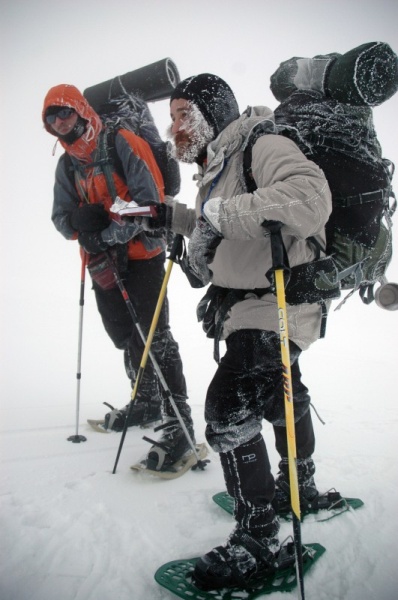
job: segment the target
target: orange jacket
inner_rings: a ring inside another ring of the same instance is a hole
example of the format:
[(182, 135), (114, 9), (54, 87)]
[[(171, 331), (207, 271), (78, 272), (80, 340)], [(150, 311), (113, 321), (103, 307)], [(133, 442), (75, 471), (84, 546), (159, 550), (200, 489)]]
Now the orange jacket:
[[(72, 85), (61, 84), (50, 89), (44, 101), (42, 116), (44, 126), (51, 135), (58, 136), (45, 119), (46, 109), (51, 106), (65, 106), (73, 108), (87, 123), (84, 134), (71, 144), (68, 144), (59, 137), (59, 141), (74, 163), (80, 167), (72, 187), (63, 155), (60, 159), (57, 167), (54, 191), (53, 220), (58, 230), (68, 239), (76, 239), (76, 233), (70, 227), (69, 215), (81, 202), (102, 203), (108, 211), (113, 203), (102, 168), (94, 164), (99, 152), (98, 147), (100, 132), (104, 127), (99, 116), (92, 108), (81, 93)], [(123, 168), (126, 179), (122, 179), (111, 165), (112, 173), (117, 195), (126, 201), (135, 200), (139, 203), (145, 200), (163, 201), (164, 197), (163, 179), (148, 142), (129, 131), (120, 129), (115, 136), (115, 148)], [(162, 238), (152, 238), (140, 230), (133, 232), (131, 224), (121, 231), (123, 240), (127, 245), (129, 259), (147, 259), (155, 256), (164, 250), (164, 242)], [(114, 221), (109, 229), (121, 229)], [(114, 243), (120, 243), (119, 231)], [(112, 220), (116, 218), (113, 213), (109, 213)], [(112, 233), (108, 232), (108, 237), (112, 238)]]

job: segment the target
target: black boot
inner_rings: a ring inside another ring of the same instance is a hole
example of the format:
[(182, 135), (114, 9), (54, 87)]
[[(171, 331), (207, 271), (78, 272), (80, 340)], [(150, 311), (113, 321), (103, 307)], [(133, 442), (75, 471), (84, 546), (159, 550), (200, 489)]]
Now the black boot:
[[(309, 457), (302, 459), (296, 459), (298, 482), (299, 488), (300, 506), (304, 511), (309, 502), (313, 501), (319, 494), (314, 480), (315, 466), (313, 459)], [(275, 496), (273, 501), (273, 505), (278, 514), (282, 514), (290, 511), (291, 505), (289, 475), (289, 462), (287, 458), (283, 458), (279, 463), (279, 472), (276, 479), (276, 485)]]
[[(155, 425), (158, 422), (162, 420), (162, 409), (160, 401), (150, 401), (137, 395), (130, 412), (128, 423), (128, 427), (135, 426), (146, 427)], [(104, 428), (116, 431), (123, 431), (129, 410), (130, 404), (121, 409), (116, 409), (108, 405), (112, 410), (105, 415), (104, 424)]]
[(231, 587), (240, 587), (244, 588), (275, 571), (278, 558), (279, 544), (276, 538), (272, 544), (270, 538), (259, 539), (251, 535), (241, 527), (237, 526), (225, 545), (217, 547), (197, 560), (193, 574), (194, 584), (199, 588), (205, 590), (214, 590)]
[(221, 453), (220, 457), (228, 493), (235, 499), (235, 510), (234, 514), (237, 525), (225, 545), (216, 547), (197, 561), (193, 574), (194, 583), (202, 589), (217, 589), (236, 586), (244, 587), (263, 575), (275, 569), (274, 565), (279, 549), (279, 543), (277, 537), (279, 529), (279, 522), (271, 503), (274, 492), (274, 483), (264, 441), (260, 433), (249, 442), (229, 452)]
[[(315, 472), (315, 465), (312, 458), (315, 448), (315, 437), (310, 409), (295, 424), (295, 432), (297, 457), (296, 461), (301, 508), (304, 510), (307, 503), (317, 497), (318, 493), (313, 476)], [(275, 440), (276, 448), (279, 454), (282, 458), (279, 464), (279, 472), (276, 479), (276, 484), (275, 497), (273, 501), (273, 505), (278, 514), (290, 513), (291, 507), (288, 460), (287, 433), (286, 427), (280, 426), (274, 426)]]
[[(178, 419), (172, 421), (170, 420), (156, 428), (155, 431), (164, 430), (159, 440), (155, 441), (145, 437), (144, 439), (153, 444), (148, 454), (146, 461), (146, 465), (147, 469), (158, 471), (165, 471), (172, 470), (176, 462), (182, 459), (187, 452), (192, 452), (191, 445)], [(192, 427), (187, 427), (188, 433), (193, 444), (195, 444), (194, 432)]]

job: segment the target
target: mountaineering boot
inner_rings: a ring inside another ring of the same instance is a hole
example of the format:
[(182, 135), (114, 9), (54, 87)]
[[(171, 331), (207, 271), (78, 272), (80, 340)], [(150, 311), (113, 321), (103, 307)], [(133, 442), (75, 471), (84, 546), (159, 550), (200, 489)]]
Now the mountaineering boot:
[[(138, 394), (132, 406), (128, 422), (128, 427), (135, 426), (145, 427), (153, 425), (157, 422), (162, 420), (162, 412), (161, 403), (158, 401), (152, 401), (144, 399)], [(105, 415), (104, 422), (104, 429), (118, 431), (122, 431), (124, 427), (129, 410), (130, 404), (127, 404), (123, 409), (116, 409), (109, 405), (108, 405), (112, 410)]]
[(217, 589), (236, 586), (243, 587), (275, 569), (275, 563), (280, 549), (278, 539), (279, 521), (271, 504), (275, 487), (265, 443), (260, 433), (253, 439), (230, 451), (219, 454), (228, 493), (234, 498), (234, 515), (237, 525), (225, 545), (217, 547), (198, 559), (193, 574), (194, 584), (203, 589)]
[[(177, 461), (181, 460), (186, 453), (191, 450), (191, 446), (178, 420), (168, 421), (154, 429), (157, 431), (162, 429), (163, 432), (159, 440), (155, 441), (145, 437), (144, 439), (153, 444), (149, 451), (146, 461), (146, 468), (155, 471), (164, 471), (173, 470), (173, 466)], [(195, 440), (192, 426), (187, 428), (191, 440), (195, 445)]]
[[(309, 503), (319, 496), (313, 476), (315, 472), (315, 465), (312, 457), (301, 459), (296, 459), (298, 483), (301, 509), (305, 510)], [(287, 458), (283, 458), (279, 463), (279, 472), (276, 479), (276, 484), (275, 495), (272, 504), (277, 513), (281, 514), (290, 511), (291, 507), (289, 476), (289, 462)]]
[(218, 546), (197, 560), (192, 577), (195, 585), (199, 588), (205, 590), (213, 590), (231, 587), (239, 587), (244, 588), (265, 576), (275, 571), (278, 562), (279, 544), (278, 540), (274, 536), (259, 538), (255, 537), (238, 525), (232, 533), (227, 542), (222, 546)]

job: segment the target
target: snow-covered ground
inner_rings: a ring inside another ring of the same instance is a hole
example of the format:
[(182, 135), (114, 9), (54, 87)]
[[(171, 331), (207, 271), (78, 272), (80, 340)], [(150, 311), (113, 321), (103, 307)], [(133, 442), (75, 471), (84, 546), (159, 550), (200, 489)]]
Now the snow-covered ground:
[[(88, 439), (78, 445), (66, 440), (75, 433), (75, 385), (72, 359), (69, 381), (60, 364), (58, 376), (47, 373), (45, 362), (40, 377), (48, 379), (47, 394), (35, 397), (32, 379), (22, 374), (25, 397), (4, 399), (1, 439), (1, 572), (0, 597), (4, 600), (168, 600), (173, 596), (153, 580), (154, 571), (163, 563), (176, 558), (197, 556), (225, 540), (232, 527), (232, 518), (212, 502), (212, 495), (223, 489), (223, 479), (217, 455), (210, 453), (211, 462), (204, 472), (192, 471), (174, 481), (163, 481), (130, 471), (129, 466), (149, 448), (142, 436), (154, 433), (134, 428), (128, 430), (116, 474), (112, 474), (121, 434), (98, 434), (87, 427), (86, 418), (103, 416), (102, 400), (123, 404), (129, 394), (121, 364), (121, 354), (114, 350), (105, 335), (98, 335), (98, 324), (90, 290), (86, 295), (79, 433)], [(398, 587), (396, 495), (398, 472), (396, 464), (398, 415), (396, 405), (396, 316), (374, 306), (364, 307), (354, 298), (342, 311), (330, 315), (327, 340), (317, 342), (302, 358), (304, 381), (309, 385), (315, 406), (326, 424), (322, 425), (314, 415), (317, 438), (317, 484), (322, 491), (335, 487), (347, 496), (361, 497), (366, 506), (325, 523), (303, 521), (302, 530), (303, 542), (320, 542), (328, 550), (305, 580), (307, 598), (321, 600), (395, 600)], [(193, 313), (200, 291), (190, 290), (178, 268), (173, 269), (169, 285), (173, 328), (183, 354), (198, 441), (204, 441), (203, 403), (206, 387), (214, 371), (211, 342), (204, 337)], [(264, 422), (264, 433), (275, 468), (277, 464), (271, 428)], [(77, 326), (75, 339), (70, 334), (62, 354), (75, 358)], [(281, 540), (292, 532), (290, 523), (281, 526)], [(371, 325), (365, 330), (362, 323), (367, 316)], [(286, 596), (276, 592), (274, 599)], [(96, 336), (95, 346), (90, 338)]]
[[(274, 109), (277, 104), (269, 89), (269, 77), (281, 62), (293, 56), (309, 57), (332, 52), (342, 53), (371, 40), (387, 41), (397, 52), (398, 3), (387, 0), (336, 0), (331, 4), (312, 0), (268, 2), (261, 0), (203, 0), (85, 2), (70, 0), (67, 5), (49, 0), (14, 0), (2, 6), (0, 63), (2, 79), (1, 116), (1, 279), (0, 562), (0, 600), (172, 600), (172, 595), (155, 582), (152, 575), (162, 563), (181, 557), (198, 556), (224, 541), (233, 527), (232, 518), (212, 502), (212, 496), (224, 487), (218, 456), (210, 454), (211, 462), (205, 472), (190, 472), (175, 481), (162, 481), (134, 473), (128, 467), (149, 449), (142, 435), (154, 436), (152, 430), (128, 430), (116, 474), (112, 474), (121, 434), (98, 434), (87, 428), (86, 419), (103, 417), (105, 401), (123, 407), (131, 396), (120, 354), (105, 335), (88, 283), (85, 296), (79, 433), (88, 440), (76, 445), (66, 439), (75, 433), (80, 266), (77, 244), (66, 242), (54, 229), (50, 220), (54, 171), (60, 148), (51, 156), (54, 141), (43, 129), (40, 117), (43, 99), (49, 88), (60, 83), (71, 83), (82, 89), (169, 56), (175, 61), (182, 78), (202, 72), (219, 74), (230, 84), (243, 111), (247, 105), (264, 104)], [(361, 497), (365, 507), (324, 523), (303, 521), (303, 542), (320, 542), (328, 550), (305, 579), (307, 600), (395, 600), (398, 595), (398, 524), (396, 500), (398, 486), (397, 377), (398, 312), (390, 313), (353, 298), (338, 312), (330, 314), (326, 338), (302, 355), (301, 367), (315, 405), (326, 425), (314, 418), (317, 437), (317, 483), (322, 492), (334, 486), (345, 495)], [(204, 441), (203, 401), (216, 366), (212, 358), (212, 342), (205, 338), (194, 312), (203, 291), (190, 289), (178, 267), (172, 269), (169, 290), (173, 331), (181, 347), (198, 441)], [(397, 95), (374, 111), (376, 128), (385, 155), (398, 165), (397, 140)], [(162, 136), (170, 122), (167, 100), (150, 106)], [(190, 168), (185, 168), (180, 199), (192, 206), (194, 195)], [(395, 257), (387, 276), (398, 283), (398, 232), (394, 234)], [(263, 427), (274, 470), (278, 462), (269, 425)], [(292, 532), (290, 524), (282, 524), (281, 540)], [(296, 596), (275, 594), (274, 600)]]

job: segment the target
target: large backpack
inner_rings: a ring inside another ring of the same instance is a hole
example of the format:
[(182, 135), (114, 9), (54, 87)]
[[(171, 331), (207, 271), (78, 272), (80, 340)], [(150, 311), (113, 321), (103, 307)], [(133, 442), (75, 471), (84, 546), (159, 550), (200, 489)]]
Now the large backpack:
[[(100, 155), (96, 162), (101, 168), (105, 177), (109, 193), (113, 200), (116, 201), (116, 190), (112, 175), (112, 167), (124, 182), (125, 176), (120, 158), (117, 153), (115, 145), (115, 137), (119, 129), (125, 129), (143, 138), (150, 146), (156, 162), (161, 172), (163, 178), (165, 195), (174, 196), (178, 194), (181, 182), (178, 162), (171, 154), (169, 142), (164, 142), (160, 136), (146, 101), (140, 96), (124, 91), (117, 97), (109, 99), (100, 108), (98, 113), (105, 127), (100, 134), (99, 143)], [(65, 167), (71, 181), (75, 186), (77, 174), (85, 176), (85, 167), (93, 165), (80, 165), (77, 161), (72, 159), (69, 154), (65, 153)], [(155, 235), (148, 232), (147, 235)]]
[(168, 98), (180, 80), (178, 70), (174, 62), (170, 58), (166, 58), (124, 74), (99, 83), (85, 89), (83, 94), (94, 110), (98, 113), (106, 127), (106, 134), (101, 141), (101, 147), (121, 178), (124, 179), (121, 163), (115, 149), (114, 139), (118, 130), (122, 128), (131, 131), (149, 143), (163, 177), (166, 195), (175, 196), (180, 190), (180, 174), (177, 160), (170, 155), (171, 144), (162, 140), (155, 124), (147, 103)]
[[(391, 97), (398, 87), (398, 58), (387, 44), (376, 42), (361, 46), (344, 55), (334, 54), (307, 59), (293, 58), (283, 63), (271, 78), (271, 88), (276, 98), (282, 101), (275, 111), (277, 132), (292, 139), (307, 157), (320, 166), (326, 175), (332, 194), (332, 213), (326, 227), (326, 253), (333, 258), (342, 290), (359, 291), (363, 302), (368, 303), (374, 300), (373, 287), (378, 282), (386, 282), (385, 274), (392, 255), (392, 216), (396, 208), (396, 200), (392, 188), (393, 164), (382, 156), (381, 147), (374, 128), (371, 107)], [(244, 169), (248, 189), (255, 187), (250, 171), (252, 147), (261, 132), (255, 132), (245, 152)]]
[(120, 160), (116, 152), (114, 139), (118, 129), (126, 129), (141, 137), (150, 145), (152, 152), (163, 177), (166, 195), (175, 196), (180, 192), (180, 174), (177, 160), (171, 156), (170, 143), (162, 140), (149, 109), (147, 102), (139, 96), (126, 91), (117, 97), (110, 99), (98, 109), (98, 113), (106, 128), (106, 141), (104, 147), (108, 154), (109, 161), (113, 164), (118, 174), (124, 178)]

